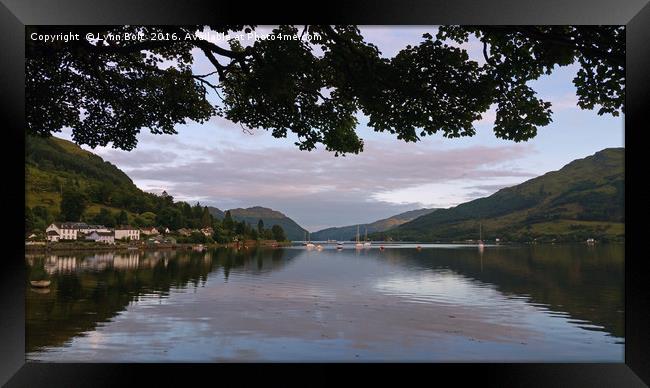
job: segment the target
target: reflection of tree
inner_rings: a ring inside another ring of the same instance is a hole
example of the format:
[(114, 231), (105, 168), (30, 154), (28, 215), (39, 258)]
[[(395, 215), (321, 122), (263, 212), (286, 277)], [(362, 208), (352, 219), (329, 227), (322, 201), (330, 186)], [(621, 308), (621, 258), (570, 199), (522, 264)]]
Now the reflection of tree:
[[(205, 253), (185, 251), (153, 251), (142, 254), (136, 252), (101, 254), (78, 253), (60, 256), (66, 265), (60, 266), (50, 275), (52, 292), (44, 294), (28, 290), (26, 304), (26, 351), (31, 352), (50, 346), (60, 346), (75, 336), (94, 329), (99, 323), (109, 321), (142, 295), (168, 296), (170, 289), (181, 289), (190, 286), (196, 287), (206, 282), (210, 273), (216, 273), (219, 268), (223, 268), (226, 279), (231, 269), (253, 275), (281, 268), (296, 254), (285, 255), (283, 250), (272, 251), (220, 249)], [(28, 280), (37, 270), (41, 270), (46, 263), (55, 264), (58, 257), (31, 255), (26, 258)], [(71, 259), (76, 265), (70, 265)]]
[(607, 332), (618, 337), (624, 337), (624, 262), (623, 247), (618, 245), (608, 245), (586, 250), (584, 246), (568, 245), (540, 245), (513, 249), (508, 247), (486, 248), (482, 255), (475, 249), (425, 249), (413, 255), (413, 250), (391, 249), (384, 251), (381, 255), (391, 262), (412, 265), (424, 269), (447, 268), (464, 276), (495, 285), (499, 291), (506, 295), (528, 295), (532, 303), (548, 305), (552, 311), (561, 311), (569, 313), (573, 319), (585, 320), (604, 327)]

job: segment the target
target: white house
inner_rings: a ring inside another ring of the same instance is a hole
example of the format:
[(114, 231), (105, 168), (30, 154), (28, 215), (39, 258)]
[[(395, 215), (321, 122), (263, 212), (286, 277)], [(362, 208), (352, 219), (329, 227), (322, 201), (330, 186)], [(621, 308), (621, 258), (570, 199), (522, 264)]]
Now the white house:
[[(76, 240), (80, 237), (78, 232), (87, 233), (94, 231), (103, 232), (109, 232), (109, 229), (102, 225), (91, 225), (81, 222), (65, 222), (61, 223), (57, 222), (50, 225), (46, 228), (46, 233), (48, 241), (71, 240)], [(56, 232), (56, 234), (50, 233), (51, 231)]]
[(47, 241), (53, 242), (57, 242), (60, 240), (60, 236), (58, 232), (55, 230), (47, 230), (46, 235)]
[(124, 239), (135, 240), (140, 240), (140, 230), (136, 228), (129, 226), (120, 226), (115, 228), (115, 234), (114, 236), (116, 240)]
[[(71, 240), (76, 240), (79, 230), (83, 223), (53, 223), (46, 228), (46, 233), (48, 241)], [(85, 226), (85, 224), (82, 225)]]
[(115, 242), (115, 236), (113, 232), (103, 232), (93, 231), (85, 235), (86, 240), (92, 240), (96, 242), (99, 242), (107, 244), (114, 244)]

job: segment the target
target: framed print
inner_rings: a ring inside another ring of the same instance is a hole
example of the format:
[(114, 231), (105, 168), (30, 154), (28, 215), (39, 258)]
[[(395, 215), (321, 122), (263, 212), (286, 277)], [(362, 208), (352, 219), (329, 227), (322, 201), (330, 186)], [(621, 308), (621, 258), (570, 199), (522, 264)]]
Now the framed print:
[(3, 272), (3, 381), (9, 386), (113, 386), (125, 383), (149, 383), (152, 374), (173, 385), (254, 368), (252, 375), (282, 382), (300, 368), (334, 384), (339, 369), (379, 377), (445, 375), (460, 381), (499, 386), (645, 386), (650, 380), (647, 352), (648, 294), (642, 247), (644, 186), (642, 119), (649, 103), (648, 49), (650, 8), (644, 1), (547, 3), (495, 1), (480, 4), (431, 2), (327, 4), (310, 13), (298, 5), (191, 2), (44, 3), (3, 1), (0, 14), (4, 96), (3, 112), (9, 153), (7, 252)]

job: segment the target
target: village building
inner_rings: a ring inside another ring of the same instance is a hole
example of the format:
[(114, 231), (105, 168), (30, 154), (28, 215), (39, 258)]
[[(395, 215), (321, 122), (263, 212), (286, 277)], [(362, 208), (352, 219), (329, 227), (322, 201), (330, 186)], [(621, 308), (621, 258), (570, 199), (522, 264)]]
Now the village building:
[(161, 235), (150, 237), (147, 239), (147, 243), (152, 244), (176, 244), (176, 239), (172, 237), (165, 237)]
[(177, 230), (177, 233), (182, 236), (190, 236), (192, 232), (192, 230), (186, 228), (182, 228)]
[(46, 235), (47, 241), (56, 242), (57, 242), (60, 240), (60, 236), (58, 232), (54, 230), (48, 230), (46, 233)]
[(213, 235), (213, 229), (212, 227), (209, 227), (201, 229), (201, 233), (202, 233), (207, 237), (209, 237)]
[(86, 234), (85, 237), (88, 240), (94, 240), (92, 241), (108, 244), (115, 244), (115, 236), (113, 232), (103, 232), (93, 231), (91, 232)]
[(136, 228), (129, 226), (119, 226), (115, 228), (115, 234), (114, 236), (116, 240), (126, 239), (131, 240), (140, 240), (140, 230)]
[(142, 228), (140, 231), (141, 235), (146, 236), (155, 236), (160, 234), (158, 230), (154, 227), (149, 227), (147, 228)]
[[(95, 231), (102, 232), (109, 232), (109, 229), (102, 225), (91, 225), (81, 222), (57, 222), (49, 225), (46, 230), (47, 241), (74, 240), (78, 240), (80, 232), (87, 233)], [(50, 232), (56, 232), (56, 234)]]

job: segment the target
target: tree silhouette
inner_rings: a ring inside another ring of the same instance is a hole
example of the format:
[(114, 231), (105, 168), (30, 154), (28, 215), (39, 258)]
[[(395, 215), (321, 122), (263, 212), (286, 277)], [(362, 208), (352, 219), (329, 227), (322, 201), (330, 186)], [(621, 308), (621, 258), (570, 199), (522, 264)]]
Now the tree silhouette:
[[(290, 131), (298, 137), (296, 144), (301, 150), (313, 150), (319, 143), (337, 155), (363, 151), (363, 140), (356, 134), (358, 112), (368, 117), (368, 126), (379, 132), (388, 132), (405, 141), (415, 141), (438, 132), (449, 138), (475, 135), (473, 124), (492, 106), (496, 106), (495, 136), (521, 142), (536, 136), (538, 128), (551, 123), (551, 104), (539, 98), (527, 82), (553, 72), (557, 67), (577, 63), (580, 68), (574, 81), (580, 108), (616, 115), (624, 111), (625, 83), (625, 28), (621, 26), (442, 26), (435, 37), (424, 31), (420, 44), (406, 47), (392, 58), (383, 58), (378, 48), (365, 40), (357, 26), (281, 25), (273, 30), (274, 36), (313, 36), (321, 39), (265, 39), (245, 47), (236, 39), (222, 46), (196, 33), (250, 33), (256, 26), (232, 25), (202, 26), (28, 27), (26, 37), (26, 103), (28, 132), (47, 136), (69, 126), (75, 142), (93, 147), (112, 143), (113, 148), (134, 149), (140, 129), (147, 128), (154, 134), (176, 134), (174, 126), (192, 120), (201, 123), (216, 115), (250, 129), (270, 130), (274, 137), (285, 138)], [(454, 43), (466, 42), (473, 36), (483, 44), (484, 65), (470, 59), (466, 51)], [(35, 32), (51, 34), (72, 31), (80, 34), (81, 40), (48, 42), (28, 38)], [(206, 57), (215, 71), (198, 74), (192, 69), (195, 51)], [(144, 39), (112, 41), (95, 39), (101, 35), (136, 33)], [(208, 93), (220, 97), (217, 105), (208, 101)], [(163, 34), (167, 39), (151, 40)]]

